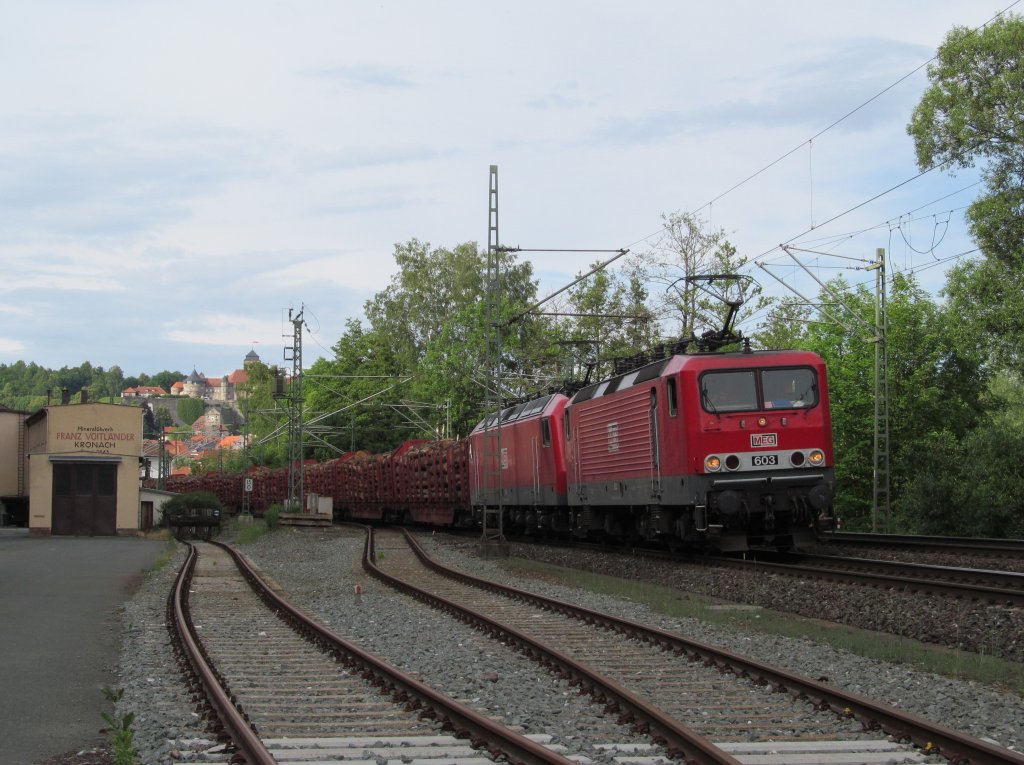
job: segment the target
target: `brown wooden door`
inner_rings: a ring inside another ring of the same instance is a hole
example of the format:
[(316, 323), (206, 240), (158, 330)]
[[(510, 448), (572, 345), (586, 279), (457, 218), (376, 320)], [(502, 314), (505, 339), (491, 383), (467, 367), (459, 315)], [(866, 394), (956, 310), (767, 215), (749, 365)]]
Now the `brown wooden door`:
[(116, 535), (116, 508), (117, 502), (116, 489), (117, 465), (102, 463), (70, 463), (53, 465), (53, 517), (51, 530), (54, 535)]

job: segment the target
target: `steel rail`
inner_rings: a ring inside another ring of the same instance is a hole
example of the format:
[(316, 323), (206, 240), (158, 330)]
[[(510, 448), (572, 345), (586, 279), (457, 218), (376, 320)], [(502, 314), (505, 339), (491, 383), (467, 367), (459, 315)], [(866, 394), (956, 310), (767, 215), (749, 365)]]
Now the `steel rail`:
[(904, 535), (852, 532), (826, 532), (819, 535), (819, 540), (825, 543), (852, 544), (929, 548), (970, 552), (987, 552), (1024, 554), (1024, 539), (1006, 539)]
[(1011, 605), (1024, 605), (1024, 591), (978, 585), (970, 585), (957, 582), (940, 582), (935, 580), (891, 575), (852, 570), (845, 568), (825, 568), (818, 566), (789, 563), (775, 563), (763, 560), (741, 560), (737, 558), (711, 558), (714, 565), (763, 572), (777, 573), (784, 577), (803, 577), (822, 580), (911, 592), (923, 592)]
[(247, 765), (277, 765), (277, 760), (272, 756), (251, 726), (243, 712), (236, 705), (227, 688), (212, 665), (194, 627), (190, 614), (188, 594), (198, 555), (196, 547), (189, 543), (189, 553), (176, 579), (171, 595), (171, 613), (177, 637), (196, 678), (202, 686), (203, 691), (225, 732)]
[[(601, 675), (585, 665), (518, 630), (462, 605), (425, 591), (412, 583), (391, 575), (376, 566), (373, 529), (368, 527), (363, 566), (368, 573), (393, 587), (454, 616), (482, 631), (515, 646), (526, 655), (573, 682), (597, 701), (606, 704), (606, 711), (619, 712), (621, 723), (632, 723), (634, 728), (647, 733), (658, 743), (664, 746), (672, 757), (682, 757), (686, 763), (702, 765), (740, 765), (739, 761), (703, 736), (634, 694), (614, 681)], [(423, 559), (424, 553), (406, 531), (402, 529), (414, 551)]]
[(938, 752), (958, 765), (1024, 765), (1024, 755), (932, 722), (913, 714), (758, 661), (747, 657), (656, 628), (473, 576), (449, 567), (435, 560), (403, 529), (420, 558), (430, 568), (460, 581), (532, 603), (541, 607), (625, 634), (631, 635), (681, 656), (731, 671), (740, 676), (809, 701), (822, 709), (828, 708), (839, 714), (857, 719), (867, 728), (879, 727), (896, 740), (912, 742), (926, 752)]
[(1020, 592), (1024, 596), (1024, 573), (1007, 571), (895, 561), (828, 555), (810, 555), (798, 553), (792, 555), (794, 563), (816, 567), (820, 565), (863, 570), (889, 571), (900, 576), (908, 576), (913, 579), (933, 579), (937, 581), (959, 582), (992, 588), (996, 593), (1009, 592)]
[(504, 755), (508, 761), (522, 765), (577, 765), (573, 761), (505, 727), (433, 689), (371, 654), (314, 620), (305, 612), (285, 600), (270, 588), (247, 559), (231, 546), (220, 542), (212, 542), (229, 553), (243, 575), (263, 601), (308, 639), (335, 655), (339, 661), (358, 670), (361, 675), (371, 683), (390, 693), (394, 700), (422, 710), (421, 716), (441, 721), (444, 726), (451, 729), (456, 737), (469, 739), (474, 747), (485, 749), (495, 756)]
[[(1024, 606), (1024, 590), (915, 577), (902, 574), (887, 574), (852, 570), (848, 568), (833, 568), (758, 560), (746, 560), (726, 558), (712, 558), (713, 565), (755, 571), (849, 583), (861, 584), (889, 589), (922, 592), (995, 603), (1003, 603), (1014, 606)], [(885, 568), (883, 561), (877, 568)], [(873, 565), (876, 561), (868, 561)]]

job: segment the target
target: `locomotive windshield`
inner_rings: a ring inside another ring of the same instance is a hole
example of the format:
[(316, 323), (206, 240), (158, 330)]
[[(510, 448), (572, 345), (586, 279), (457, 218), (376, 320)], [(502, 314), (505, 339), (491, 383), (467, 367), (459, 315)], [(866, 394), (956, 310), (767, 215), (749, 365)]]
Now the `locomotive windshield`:
[(762, 389), (765, 409), (811, 407), (817, 404), (817, 392), (816, 377), (813, 370), (808, 368), (796, 368), (792, 369), (766, 369), (761, 372)]
[(753, 410), (758, 408), (755, 373), (752, 369), (741, 371), (713, 372), (704, 374), (701, 381), (702, 404), (709, 412), (727, 412)]
[(700, 377), (701, 402), (704, 409), (712, 413), (754, 411), (763, 409), (800, 408), (812, 407), (818, 403), (816, 377), (814, 370), (809, 368), (772, 368), (759, 370), (736, 370), (708, 372)]

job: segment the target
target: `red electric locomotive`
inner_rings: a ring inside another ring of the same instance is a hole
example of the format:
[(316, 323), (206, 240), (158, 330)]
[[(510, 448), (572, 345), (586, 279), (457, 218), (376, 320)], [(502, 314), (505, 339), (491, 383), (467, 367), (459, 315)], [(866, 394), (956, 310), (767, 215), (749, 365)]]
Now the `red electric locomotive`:
[(563, 414), (568, 398), (560, 392), (506, 408), (500, 414), (492, 414), (475, 428), (469, 437), (470, 497), (478, 519), (483, 505), (497, 506), (499, 481), (501, 489), (501, 504), (510, 529), (522, 533), (537, 533), (547, 530), (568, 532), (567, 485), (564, 448)]
[(813, 536), (816, 524), (830, 524), (834, 482), (831, 425), (825, 366), (818, 354), (800, 351), (745, 352), (674, 355), (582, 389), (569, 401), (564, 414), (570, 524), (575, 535), (708, 544), (724, 551), (764, 547), (786, 549)]

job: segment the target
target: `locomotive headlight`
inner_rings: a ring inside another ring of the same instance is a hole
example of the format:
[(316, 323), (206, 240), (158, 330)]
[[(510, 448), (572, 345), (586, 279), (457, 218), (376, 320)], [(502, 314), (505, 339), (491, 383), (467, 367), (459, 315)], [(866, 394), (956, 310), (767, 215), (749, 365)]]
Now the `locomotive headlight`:
[(821, 450), (815, 449), (809, 453), (808, 460), (812, 466), (820, 466), (824, 464), (825, 460), (825, 455)]
[(730, 455), (726, 457), (725, 464), (726, 468), (731, 471), (737, 470), (740, 466), (741, 462), (739, 457), (736, 455)]
[(716, 455), (710, 455), (705, 458), (705, 470), (709, 472), (718, 472), (721, 468), (721, 459)]
[(768, 421), (767, 417), (762, 416), (760, 417), (759, 417), (757, 421), (759, 426), (761, 427), (765, 427), (767, 425)]

